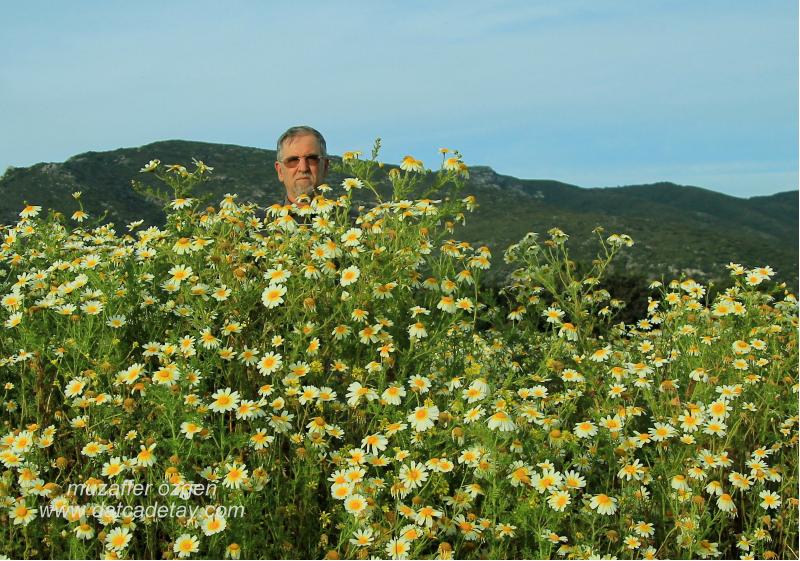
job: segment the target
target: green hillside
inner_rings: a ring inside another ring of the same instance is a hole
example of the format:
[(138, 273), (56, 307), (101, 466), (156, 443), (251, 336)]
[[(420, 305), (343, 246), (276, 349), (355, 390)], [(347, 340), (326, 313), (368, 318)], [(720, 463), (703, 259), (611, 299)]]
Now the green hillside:
[[(657, 278), (683, 273), (704, 279), (726, 278), (725, 265), (732, 260), (750, 267), (769, 263), (777, 272), (777, 277), (797, 286), (798, 252), (798, 191), (790, 191), (766, 197), (736, 198), (701, 188), (668, 183), (589, 189), (550, 180), (527, 180), (497, 174), (489, 167), (474, 166), (465, 193), (475, 194), (480, 206), (455, 237), (488, 245), (495, 253), (496, 274), (503, 274), (501, 251), (530, 231), (543, 232), (556, 225), (571, 235), (577, 260), (591, 259), (595, 244), (591, 231), (598, 226), (632, 235), (637, 244), (625, 253), (621, 262), (625, 273)], [(194, 157), (215, 168), (207, 189), (214, 202), (229, 191), (265, 207), (284, 198), (273, 168), (275, 151), (238, 146), (173, 140), (153, 143), (146, 146), (80, 154), (62, 163), (44, 163), (25, 168), (10, 168), (0, 180), (0, 223), (13, 222), (26, 202), (70, 214), (78, 207), (70, 194), (81, 190), (85, 208), (94, 218), (105, 214), (105, 220), (122, 224), (139, 219), (155, 224), (163, 220), (160, 204), (132, 190), (130, 181), (150, 179), (138, 170), (151, 159), (157, 158), (166, 163), (190, 163)], [(344, 178), (334, 173), (327, 178), (332, 185)]]

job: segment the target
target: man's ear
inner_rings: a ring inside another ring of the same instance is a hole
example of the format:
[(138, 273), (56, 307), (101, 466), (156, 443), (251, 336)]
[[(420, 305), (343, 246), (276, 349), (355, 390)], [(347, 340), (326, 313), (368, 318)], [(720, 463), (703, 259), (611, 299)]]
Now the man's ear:
[(326, 157), (324, 160), (324, 166), (322, 176), (320, 179), (324, 178), (327, 174), (329, 170), (329, 168), (330, 160)]
[(283, 171), (280, 162), (276, 161), (275, 164), (275, 169), (278, 176), (278, 178), (282, 183), (284, 179), (283, 176)]

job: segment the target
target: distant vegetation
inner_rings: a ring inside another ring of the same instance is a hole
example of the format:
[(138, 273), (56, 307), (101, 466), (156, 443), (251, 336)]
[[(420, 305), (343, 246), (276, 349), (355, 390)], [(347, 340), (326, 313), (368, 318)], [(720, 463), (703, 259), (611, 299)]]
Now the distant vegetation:
[[(473, 166), (464, 194), (475, 194), (479, 207), (467, 224), (454, 233), (461, 239), (486, 245), (496, 254), (530, 231), (544, 232), (555, 226), (566, 228), (579, 243), (574, 244), (572, 258), (588, 263), (591, 258), (592, 230), (600, 225), (610, 231), (626, 231), (638, 242), (619, 262), (614, 275), (625, 285), (625, 278), (659, 278), (663, 275), (687, 276), (706, 281), (726, 282), (725, 265), (732, 261), (752, 268), (768, 262), (777, 272), (776, 278), (797, 286), (798, 254), (798, 192), (792, 191), (765, 197), (742, 199), (695, 187), (680, 186), (671, 183), (588, 189), (550, 180), (525, 180), (497, 174), (489, 167)], [(140, 147), (79, 154), (62, 163), (39, 164), (26, 168), (10, 168), (0, 180), (0, 222), (13, 223), (25, 202), (59, 210), (69, 217), (77, 207), (70, 193), (82, 190), (84, 206), (91, 218), (117, 222), (118, 226), (142, 218), (149, 224), (163, 224), (164, 215), (159, 202), (131, 189), (131, 179), (141, 180), (140, 167), (156, 156), (166, 163), (200, 160), (217, 169), (206, 186), (211, 200), (218, 200), (226, 193), (238, 193), (239, 200), (252, 201), (264, 207), (283, 200), (283, 193), (272, 166), (275, 151), (230, 145), (180, 141), (162, 141)], [(508, 270), (498, 258), (493, 267), (493, 278), (504, 277)], [(345, 176), (335, 169), (328, 178), (332, 186), (340, 183)], [(433, 155), (424, 162), (430, 168), (440, 167)], [(386, 164), (382, 172), (394, 168)]]

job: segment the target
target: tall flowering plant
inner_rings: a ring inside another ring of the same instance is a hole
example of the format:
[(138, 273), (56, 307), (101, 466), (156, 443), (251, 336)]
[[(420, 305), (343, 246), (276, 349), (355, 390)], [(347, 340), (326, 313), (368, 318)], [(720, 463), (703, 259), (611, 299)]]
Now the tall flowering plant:
[[(141, 171), (158, 177), (169, 190), (148, 193), (163, 200), (168, 217), (163, 227), (91, 225), (76, 192), (75, 226), (32, 205), (22, 211), (19, 223), (3, 228), (0, 289), (4, 328), (0, 346), (4, 428), (0, 440), (0, 542), (13, 557), (403, 557), (697, 556), (789, 554), (797, 537), (797, 310), (795, 297), (768, 290), (772, 269), (731, 266), (736, 286), (710, 301), (703, 286), (689, 279), (654, 285), (648, 315), (632, 326), (613, 322), (614, 310), (622, 305), (599, 286), (607, 264), (632, 240), (621, 234), (602, 239), (596, 267), (580, 277), (566, 251), (567, 234), (555, 229), (543, 243), (533, 234), (508, 250), (505, 259), (518, 265), (500, 306), (490, 302), (480, 280), (491, 263), (490, 250), (451, 237), (477, 201), (461, 194), (468, 171), (459, 154), (443, 149), (441, 170), (433, 173), (411, 155), (389, 171), (377, 162), (377, 146), (369, 160), (354, 152), (344, 154), (342, 185), (324, 186), (308, 205), (259, 208), (228, 193), (215, 207), (202, 200), (202, 182), (213, 170), (201, 161), (190, 168), (151, 161)], [(355, 190), (372, 193), (372, 201), (354, 210)]]

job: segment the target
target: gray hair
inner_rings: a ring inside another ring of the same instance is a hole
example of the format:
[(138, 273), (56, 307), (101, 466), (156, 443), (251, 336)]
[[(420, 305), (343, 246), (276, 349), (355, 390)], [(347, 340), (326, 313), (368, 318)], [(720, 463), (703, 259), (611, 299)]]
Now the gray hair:
[(314, 136), (318, 141), (321, 151), (321, 156), (326, 157), (327, 155), (325, 139), (319, 131), (309, 126), (295, 126), (288, 129), (278, 138), (276, 159), (280, 162), (282, 148), (285, 142), (296, 137), (308, 135)]

